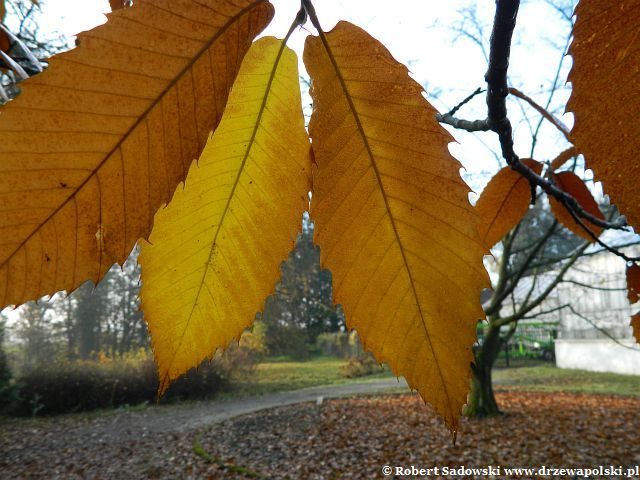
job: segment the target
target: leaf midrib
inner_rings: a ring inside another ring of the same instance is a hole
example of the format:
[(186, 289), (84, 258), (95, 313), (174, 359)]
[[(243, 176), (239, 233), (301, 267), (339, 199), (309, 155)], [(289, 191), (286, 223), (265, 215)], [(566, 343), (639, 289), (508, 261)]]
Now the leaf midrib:
[(256, 138), (267, 103), (278, 66), (279, 66), (282, 55), (286, 46), (286, 38), (280, 46), (265, 89), (265, 93), (256, 118), (254, 127), (245, 152), (222, 214), (217, 225), (207, 260), (204, 265), (203, 272), (193, 304), (181, 335), (171, 360), (167, 367), (165, 375), (161, 384), (161, 388), (169, 383), (170, 369), (174, 362), (178, 352), (181, 348), (191, 320), (204, 286), (211, 293), (205, 281), (213, 256), (217, 242), (218, 237), (238, 185)]
[(323, 30), (318, 28), (319, 37), (321, 40), (333, 67), (340, 84), (357, 127), (366, 149), (380, 189), (390, 221), (402, 258), (404, 266), (407, 272), (413, 293), (416, 305), (418, 309), (427, 341), (435, 362), (437, 371), (441, 381), (447, 401), (447, 408), (452, 419), (455, 418), (452, 411), (451, 399), (447, 387), (438, 359), (433, 346), (419, 299), (415, 283), (397, 227), (391, 211), (390, 206), (377, 164), (367, 137), (344, 78), (342, 75), (336, 60), (332, 52)]
[[(18, 245), (15, 250), (2, 261), (0, 268), (5, 267), (22, 248), (71, 201), (75, 199), (76, 195), (94, 178), (105, 164), (116, 152), (142, 122), (146, 120), (151, 111), (163, 100), (165, 96), (215, 42), (240, 18), (250, 11), (262, 4), (268, 3), (268, 0), (258, 0), (248, 6), (229, 19), (203, 47), (198, 51), (178, 74), (172, 79), (158, 96), (154, 99), (146, 110), (142, 113), (110, 151), (106, 153), (104, 157), (85, 179), (75, 189), (48, 217), (41, 222), (38, 222), (38, 226)], [(75, 269), (74, 271), (74, 284), (75, 282)], [(99, 269), (103, 268), (100, 264)]]

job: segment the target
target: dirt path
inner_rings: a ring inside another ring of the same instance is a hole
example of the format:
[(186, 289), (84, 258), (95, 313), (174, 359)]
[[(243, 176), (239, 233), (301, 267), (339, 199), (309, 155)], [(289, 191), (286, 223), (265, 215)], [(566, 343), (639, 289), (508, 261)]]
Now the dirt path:
[(219, 401), (198, 402), (191, 405), (181, 405), (153, 408), (139, 414), (133, 414), (116, 419), (115, 423), (128, 427), (153, 432), (179, 432), (198, 429), (207, 426), (238, 416), (266, 409), (310, 401), (317, 401), (318, 397), (331, 398), (377, 393), (385, 390), (407, 387), (405, 380), (386, 379), (376, 381), (352, 383), (343, 385), (321, 386), (291, 391), (279, 392), (261, 396)]
[[(317, 401), (318, 397), (332, 398), (376, 393), (407, 385), (394, 379), (330, 386), (323, 386), (247, 398), (150, 407), (141, 411), (126, 411), (103, 415), (83, 414), (31, 419), (0, 419), (0, 463), (0, 476), (1, 480), (15, 478), (120, 478), (123, 467), (128, 473), (127, 478), (183, 478), (185, 464), (201, 460), (193, 454), (192, 444), (195, 433), (204, 428), (238, 416), (276, 407), (311, 401)], [(181, 464), (181, 475), (171, 473), (172, 465)]]

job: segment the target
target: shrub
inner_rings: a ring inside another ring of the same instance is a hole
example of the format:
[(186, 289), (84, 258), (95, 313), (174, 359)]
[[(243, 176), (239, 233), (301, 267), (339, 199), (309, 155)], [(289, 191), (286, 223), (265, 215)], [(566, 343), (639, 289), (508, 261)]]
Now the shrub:
[[(151, 354), (142, 351), (116, 359), (110, 359), (101, 355), (97, 361), (63, 361), (26, 371), (17, 379), (18, 395), (12, 403), (9, 413), (17, 415), (51, 414), (84, 411), (96, 409), (155, 402), (157, 397), (158, 380), (157, 371)], [(233, 374), (250, 370), (255, 363), (256, 355), (251, 347), (242, 343), (231, 348), (228, 354), (215, 356), (211, 361), (206, 360), (197, 368), (190, 371), (171, 385), (161, 401), (166, 402), (181, 399), (200, 399), (209, 397), (220, 391), (228, 382)]]
[(381, 367), (370, 353), (366, 352), (356, 356), (352, 357), (348, 360), (347, 364), (342, 367), (342, 375), (348, 378), (352, 378), (365, 376), (382, 371)]
[(252, 328), (243, 333), (238, 343), (230, 345), (223, 355), (217, 357), (222, 364), (230, 379), (233, 377), (246, 375), (252, 371), (259, 360), (260, 360), (267, 354), (266, 339), (266, 327), (263, 322), (257, 321)]

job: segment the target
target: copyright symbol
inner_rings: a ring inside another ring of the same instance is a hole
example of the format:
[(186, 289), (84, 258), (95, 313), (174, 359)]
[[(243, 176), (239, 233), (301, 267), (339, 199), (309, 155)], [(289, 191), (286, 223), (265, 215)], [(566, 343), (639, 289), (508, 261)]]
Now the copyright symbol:
[(382, 473), (386, 476), (388, 476), (392, 474), (392, 467), (390, 466), (383, 466), (382, 469)]

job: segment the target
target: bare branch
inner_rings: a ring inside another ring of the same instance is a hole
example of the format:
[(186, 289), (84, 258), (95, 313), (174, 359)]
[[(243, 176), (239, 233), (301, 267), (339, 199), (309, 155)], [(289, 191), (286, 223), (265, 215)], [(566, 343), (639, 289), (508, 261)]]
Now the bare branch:
[(534, 269), (534, 273), (533, 280), (531, 286), (526, 295), (522, 303), (525, 305), (528, 303), (537, 285), (538, 275), (537, 269)]
[[(533, 188), (537, 186), (549, 195), (557, 199), (575, 218), (579, 217), (601, 228), (609, 229), (628, 230), (625, 218), (621, 216), (615, 221), (602, 220), (584, 210), (576, 199), (556, 186), (553, 182), (538, 175), (523, 163), (515, 152), (511, 124), (507, 115), (506, 100), (509, 90), (507, 83), (507, 74), (512, 34), (515, 26), (520, 0), (497, 0), (491, 42), (488, 71), (485, 76), (488, 85), (487, 92), (488, 116), (486, 120), (467, 121), (442, 115), (436, 115), (437, 120), (468, 131), (484, 131), (487, 127), (498, 135), (503, 157), (509, 166), (529, 181)], [(576, 222), (604, 248), (628, 261), (632, 260), (615, 249), (599, 241), (583, 221)]]
[(452, 126), (455, 128), (461, 129), (469, 132), (486, 131), (491, 130), (487, 120), (477, 120), (471, 121), (457, 118), (447, 113), (445, 114), (440, 114), (436, 114), (436, 119), (438, 122), (447, 124)]
[(627, 262), (631, 262), (640, 261), (640, 257), (630, 257), (625, 254), (619, 250), (615, 248), (610, 246), (604, 242), (591, 230), (589, 226), (585, 224), (581, 218), (573, 211), (567, 207), (567, 210), (570, 214), (575, 222), (583, 228), (592, 238), (596, 242), (606, 250), (622, 258)]
[(506, 325), (508, 323), (522, 319), (526, 314), (530, 312), (541, 304), (561, 281), (566, 273), (580, 256), (583, 251), (590, 245), (587, 241), (581, 247), (577, 249), (570, 259), (566, 262), (557, 274), (553, 281), (538, 295), (536, 299), (529, 303), (522, 305), (519, 311), (510, 316), (502, 318), (497, 321), (498, 326)]
[(569, 304), (566, 304), (547, 310), (536, 312), (536, 314), (534, 315), (522, 317), (522, 320), (529, 319), (534, 319), (539, 317), (540, 316), (548, 314), (553, 313), (562, 309), (569, 307)]
[(498, 314), (503, 302), (513, 291), (517, 284), (524, 274), (530, 267), (531, 263), (546, 243), (548, 239), (552, 236), (557, 225), (557, 221), (554, 221), (549, 229), (537, 240), (533, 249), (528, 255), (518, 271), (509, 274), (507, 265), (510, 255), (506, 248), (503, 253), (498, 287), (492, 296), (490, 305), (485, 309), (485, 313), (489, 316)]

